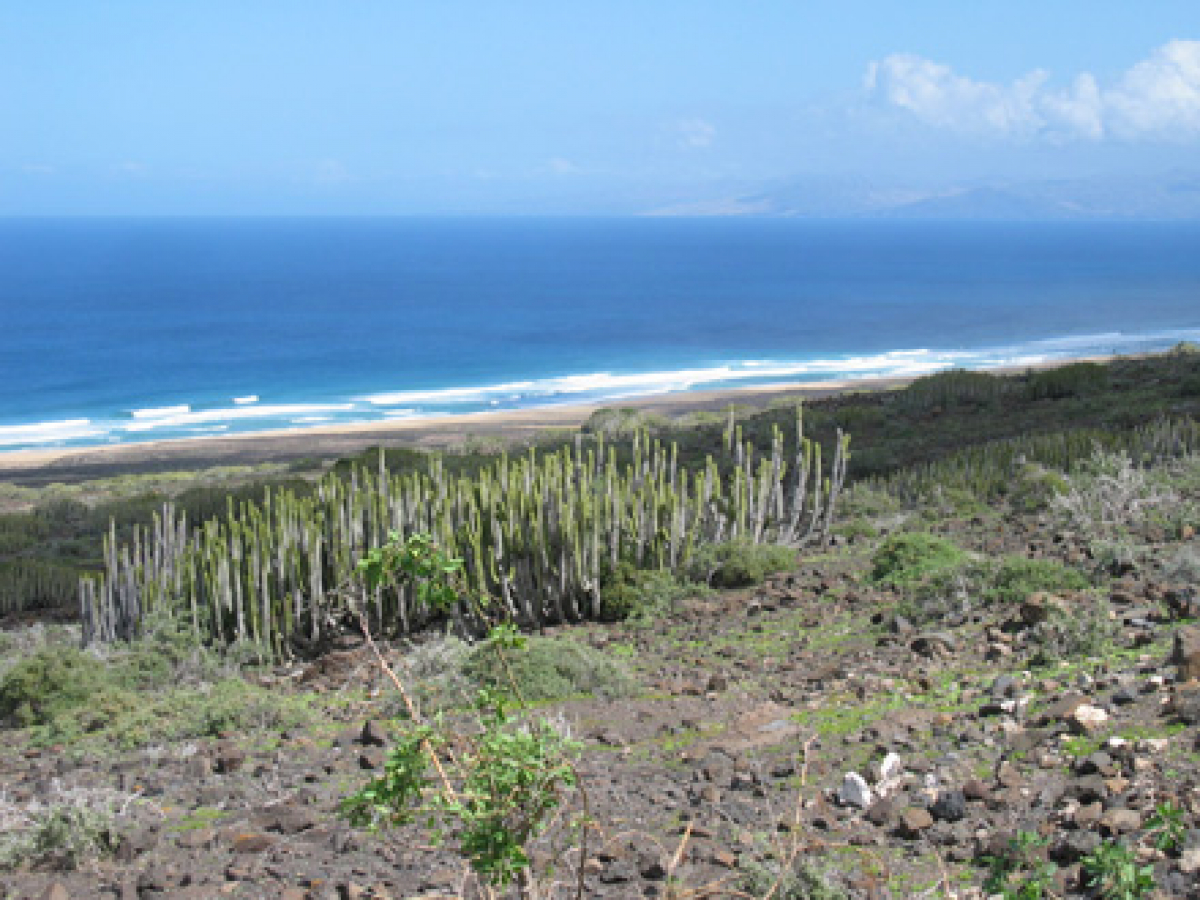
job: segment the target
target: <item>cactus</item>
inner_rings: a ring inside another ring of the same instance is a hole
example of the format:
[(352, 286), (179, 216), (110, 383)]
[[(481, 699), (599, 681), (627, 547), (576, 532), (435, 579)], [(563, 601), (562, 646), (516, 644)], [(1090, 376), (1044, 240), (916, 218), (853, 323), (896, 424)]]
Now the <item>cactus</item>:
[[(287, 656), (295, 645), (311, 645), (339, 629), (347, 611), (346, 585), (359, 559), (389, 533), (429, 533), (449, 554), (464, 559), (464, 576), (476, 591), (498, 598), (524, 627), (537, 627), (599, 616), (603, 572), (628, 562), (641, 567), (681, 568), (703, 544), (740, 537), (797, 546), (820, 541), (831, 526), (835, 499), (845, 477), (848, 440), (840, 435), (828, 474), (822, 471), (820, 448), (806, 440), (798, 424), (796, 465), (790, 474), (781, 434), (775, 434), (770, 458), (762, 457), (733, 429), (734, 466), (727, 477), (710, 458), (700, 473), (680, 468), (677, 449), (640, 432), (633, 436), (631, 462), (624, 466), (602, 437), (587, 446), (580, 438), (556, 451), (501, 458), (472, 477), (449, 477), (439, 457), (430, 457), (428, 472), (389, 473), (383, 465), (354, 468), (346, 478), (328, 475), (308, 497), (284, 488), (268, 491), (261, 502), (229, 503), (225, 516), (193, 527), (167, 503), (151, 526), (135, 529), (131, 540), (118, 548), (114, 529), (105, 547), (105, 574), (80, 586), (85, 643), (132, 639), (144, 615), (159, 609), (181, 617), (201, 640), (222, 644), (246, 639), (274, 658)], [(364, 611), (380, 633), (398, 635), (423, 626), (433, 615), (409, 589), (378, 589), (367, 597)], [(459, 609), (451, 616), (463, 631), (478, 627), (471, 610)]]

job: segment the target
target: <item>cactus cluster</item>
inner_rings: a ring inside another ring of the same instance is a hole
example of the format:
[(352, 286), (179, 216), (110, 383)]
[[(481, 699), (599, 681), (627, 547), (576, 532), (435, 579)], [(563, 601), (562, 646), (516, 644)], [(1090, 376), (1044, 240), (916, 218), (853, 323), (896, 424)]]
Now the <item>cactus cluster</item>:
[[(84, 643), (131, 639), (145, 616), (155, 611), (180, 617), (200, 640), (221, 644), (249, 641), (277, 659), (330, 636), (343, 626), (355, 566), (365, 551), (386, 541), (390, 532), (430, 534), (441, 547), (464, 560), (464, 574), (473, 588), (492, 597), (523, 627), (536, 627), (600, 616), (600, 583), (623, 562), (642, 568), (679, 569), (699, 545), (737, 539), (800, 546), (822, 540), (828, 533), (847, 466), (849, 437), (839, 433), (832, 461), (822, 461), (821, 446), (805, 438), (798, 413), (795, 454), (786, 456), (783, 434), (775, 429), (770, 455), (760, 455), (733, 430), (727, 438), (731, 461), (724, 469), (711, 459), (697, 472), (678, 465), (678, 450), (643, 433), (633, 437), (631, 462), (622, 463), (602, 435), (585, 444), (582, 436), (557, 451), (502, 457), (472, 476), (449, 477), (434, 455), (427, 470), (392, 474), (383, 467), (358, 467), (346, 477), (328, 476), (310, 497), (283, 488), (267, 492), (261, 502), (231, 502), (225, 516), (193, 525), (169, 505), (121, 546), (113, 533), (105, 547), (105, 573), (80, 583)], [(372, 626), (384, 634), (405, 634), (428, 622), (432, 614), (409, 588), (373, 591), (364, 601)], [(452, 612), (459, 626), (468, 632), (479, 625), (465, 606)]]
[(60, 606), (62, 596), (70, 596), (79, 578), (79, 570), (72, 565), (34, 558), (18, 558), (12, 561), (0, 562), (0, 616), (27, 611), (52, 609)]
[(1200, 454), (1200, 423), (1190, 417), (1165, 417), (1146, 424), (1125, 430), (1084, 428), (999, 440), (964, 448), (955, 453), (924, 465), (910, 466), (887, 475), (864, 482), (903, 499), (925, 496), (936, 488), (965, 490), (980, 498), (989, 499), (1004, 495), (1011, 486), (1014, 474), (1023, 463), (1036, 463), (1066, 472), (1072, 470), (1081, 460), (1090, 459), (1096, 450), (1119, 451), (1139, 463)]

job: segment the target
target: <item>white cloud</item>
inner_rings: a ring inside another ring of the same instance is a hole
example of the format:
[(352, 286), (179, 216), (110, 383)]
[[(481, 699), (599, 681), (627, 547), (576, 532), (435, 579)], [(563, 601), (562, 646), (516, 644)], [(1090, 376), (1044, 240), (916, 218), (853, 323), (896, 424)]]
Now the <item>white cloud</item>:
[(548, 165), (551, 172), (556, 175), (563, 176), (576, 174), (580, 173), (581, 169), (569, 160), (560, 157), (556, 157), (549, 160)]
[(706, 120), (698, 118), (691, 118), (676, 121), (671, 123), (670, 130), (675, 134), (678, 145), (683, 148), (697, 149), (709, 147), (715, 138), (717, 131), (716, 127)]
[(1149, 57), (1133, 66), (1109, 87), (1103, 88), (1091, 73), (1078, 73), (1068, 88), (1052, 89), (1047, 72), (1038, 69), (1008, 84), (974, 80), (936, 62), (911, 54), (894, 54), (870, 65), (864, 83), (869, 94), (884, 104), (907, 112), (927, 125), (966, 134), (1055, 141), (1114, 138), (1126, 140), (1181, 139), (1200, 135), (1200, 41), (1176, 40), (1157, 48)]
[(1149, 58), (1132, 67), (1107, 97), (1116, 133), (1128, 136), (1136, 135), (1168, 136), (1181, 131), (1194, 134), (1200, 132), (1200, 41), (1173, 41), (1154, 51)]

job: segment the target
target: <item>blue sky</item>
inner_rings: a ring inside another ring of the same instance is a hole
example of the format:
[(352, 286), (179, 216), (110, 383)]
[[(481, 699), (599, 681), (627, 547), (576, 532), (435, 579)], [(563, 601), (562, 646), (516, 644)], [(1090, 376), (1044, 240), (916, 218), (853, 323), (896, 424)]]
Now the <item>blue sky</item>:
[(95, 3), (43, 0), (0, 6), (0, 214), (412, 214), (474, 212), (636, 212), (661, 205), (750, 192), (794, 179), (859, 178), (899, 186), (957, 179), (1020, 179), (1195, 169), (1200, 150), (1200, 10), (1195, 0), (1008, 2), (606, 0), (383, 2), (379, 0)]

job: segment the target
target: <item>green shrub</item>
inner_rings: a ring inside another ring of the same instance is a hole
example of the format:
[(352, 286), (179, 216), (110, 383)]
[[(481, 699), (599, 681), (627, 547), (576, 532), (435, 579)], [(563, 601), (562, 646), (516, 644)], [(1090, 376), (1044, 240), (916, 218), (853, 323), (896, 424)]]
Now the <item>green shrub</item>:
[(963, 519), (978, 518), (986, 518), (990, 512), (990, 507), (971, 490), (958, 487), (945, 487), (938, 485), (918, 499), (920, 520), (928, 524), (927, 527), (940, 523), (949, 518)]
[(862, 538), (876, 538), (879, 533), (877, 528), (869, 522), (861, 518), (856, 518), (833, 527), (832, 533), (841, 537), (851, 540)]
[(986, 580), (985, 566), (967, 561), (957, 566), (935, 569), (923, 578), (902, 588), (902, 596), (895, 611), (912, 622), (921, 625), (933, 622), (940, 622), (953, 613), (966, 613), (980, 593), (980, 587)]
[(1163, 572), (1168, 581), (1178, 583), (1200, 585), (1200, 548), (1190, 545), (1183, 545), (1163, 562)]
[(0, 678), (0, 718), (34, 730), (29, 738), (36, 744), (68, 744), (75, 752), (112, 746), (128, 749), (159, 741), (217, 735), (225, 731), (277, 730), (303, 725), (310, 720), (310, 698), (272, 691), (232, 675), (227, 663), (213, 653), (200, 651), (165, 627), (102, 660), (72, 647), (48, 644), (20, 660)]
[[(628, 670), (618, 661), (597, 650), (566, 639), (533, 636), (526, 639), (524, 647), (504, 651), (506, 662), (523, 699), (530, 701), (554, 700), (583, 696), (627, 696), (636, 690), (636, 681)], [(474, 682), (485, 687), (505, 689), (509, 680), (490, 640), (475, 647), (463, 664), (464, 674)]]
[(877, 584), (899, 587), (911, 587), (927, 579), (936, 573), (958, 568), (969, 559), (963, 550), (945, 538), (924, 532), (902, 532), (888, 537), (872, 557), (872, 580)]
[(276, 692), (232, 676), (219, 682), (156, 692), (135, 692), (108, 685), (96, 691), (86, 705), (57, 712), (30, 737), (36, 745), (65, 744), (76, 754), (103, 752), (109, 748), (128, 750), (159, 742), (218, 736), (224, 733), (277, 732), (309, 726), (314, 717), (312, 696)]
[(623, 563), (606, 580), (601, 590), (601, 615), (604, 620), (611, 621), (630, 619), (645, 621), (655, 620), (678, 609), (683, 600), (709, 590), (706, 586), (682, 582), (671, 573), (664, 570), (638, 570), (627, 563)]
[[(864, 482), (860, 482), (849, 486), (842, 496), (839, 506), (842, 519), (864, 518), (869, 520), (893, 516), (901, 512), (902, 504), (898, 498), (880, 485)], [(856, 451), (855, 462), (857, 466), (862, 451)], [(889, 468), (887, 465), (879, 468)]]
[(22, 727), (45, 724), (61, 713), (72, 711), (91, 702), (95, 694), (107, 684), (101, 662), (74, 648), (46, 647), (16, 664), (0, 681), (0, 718), (11, 719)]
[(909, 409), (919, 410), (965, 403), (986, 404), (998, 400), (1006, 390), (1008, 383), (1002, 378), (992, 374), (965, 370), (950, 370), (916, 379), (905, 388), (896, 394), (896, 402)]
[(1066, 477), (1060, 472), (1035, 463), (1026, 463), (1019, 468), (1009, 484), (1004, 487), (1004, 493), (1013, 509), (1025, 512), (1034, 512), (1046, 509), (1055, 496), (1066, 492), (1069, 487)]
[(0, 837), (0, 871), (31, 865), (56, 869), (76, 869), (83, 862), (112, 854), (118, 845), (120, 821), (132, 797), (101, 789), (62, 789), (56, 785), (55, 794), (48, 802), (32, 801), (28, 806), (17, 806), (0, 795), (0, 818), (6, 826)]
[(784, 546), (767, 544), (754, 544), (744, 541), (735, 541), (701, 547), (692, 557), (687, 568), (689, 577), (698, 582), (721, 588), (738, 588), (761, 584), (769, 575), (792, 569), (796, 564), (796, 550)]
[(1052, 560), (1031, 558), (1016, 555), (1005, 557), (988, 579), (985, 595), (989, 601), (1001, 603), (1015, 603), (1023, 601), (1032, 593), (1039, 591), (1051, 592), (1086, 589), (1089, 585), (1087, 580), (1079, 571)]
[(1110, 616), (1110, 607), (1107, 601), (1098, 598), (1093, 602), (1076, 606), (1068, 613), (1056, 610), (1052, 611), (1050, 618), (1027, 631), (1031, 650), (1030, 663), (1037, 666), (1049, 666), (1068, 661), (1101, 657), (1113, 650), (1120, 633), (1119, 623)]
[(1035, 373), (1030, 376), (1026, 384), (1026, 397), (1031, 400), (1052, 399), (1062, 399), (1079, 396), (1103, 390), (1108, 386), (1108, 371), (1105, 366), (1091, 362), (1078, 362)]

